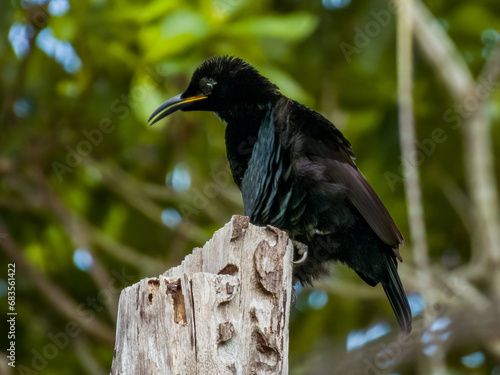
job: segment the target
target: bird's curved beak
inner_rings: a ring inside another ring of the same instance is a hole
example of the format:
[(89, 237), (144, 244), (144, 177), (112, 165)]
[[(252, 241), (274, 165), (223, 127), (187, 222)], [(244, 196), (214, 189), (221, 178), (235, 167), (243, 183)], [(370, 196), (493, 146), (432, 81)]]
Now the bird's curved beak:
[[(202, 100), (208, 98), (203, 95), (197, 95), (185, 98), (180, 97), (183, 94), (179, 94), (163, 103), (161, 106), (156, 109), (150, 117), (148, 121), (152, 125), (170, 114), (180, 109), (187, 107), (191, 102)], [(151, 121), (154, 119), (153, 123)]]

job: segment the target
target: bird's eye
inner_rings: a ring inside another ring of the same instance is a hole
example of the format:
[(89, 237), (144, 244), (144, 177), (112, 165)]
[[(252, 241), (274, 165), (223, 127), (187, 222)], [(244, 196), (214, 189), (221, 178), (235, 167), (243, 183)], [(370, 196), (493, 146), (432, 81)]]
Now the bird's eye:
[(209, 83), (206, 83), (205, 85), (201, 87), (203, 94), (207, 96), (210, 95), (213, 89), (213, 84)]
[(214, 79), (206, 78), (202, 78), (200, 82), (200, 89), (202, 93), (206, 96), (210, 95), (212, 93), (213, 87), (218, 83), (213, 80)]

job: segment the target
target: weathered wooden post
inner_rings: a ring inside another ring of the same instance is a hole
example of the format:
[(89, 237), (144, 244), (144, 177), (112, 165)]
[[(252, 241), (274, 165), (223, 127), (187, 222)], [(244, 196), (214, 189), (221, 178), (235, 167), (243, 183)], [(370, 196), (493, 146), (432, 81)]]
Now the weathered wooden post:
[(159, 277), (144, 279), (122, 291), (119, 306), (115, 350), (111, 374), (158, 375), (277, 374), (287, 375), (288, 371), (288, 332), (290, 305), (292, 294), (292, 267), (293, 245), (285, 233), (273, 227), (257, 227), (249, 223), (248, 217), (233, 216), (232, 220), (214, 234), (213, 238), (202, 248), (197, 248), (185, 258), (181, 265), (167, 271)]

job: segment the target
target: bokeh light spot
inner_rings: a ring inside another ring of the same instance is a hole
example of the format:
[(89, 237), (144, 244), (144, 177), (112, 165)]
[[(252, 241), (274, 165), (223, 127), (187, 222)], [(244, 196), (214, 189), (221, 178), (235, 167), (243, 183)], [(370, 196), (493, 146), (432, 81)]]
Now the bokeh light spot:
[(15, 101), (14, 106), (14, 112), (17, 117), (25, 117), (29, 114), (30, 110), (30, 105), (28, 101), (24, 99), (19, 99)]
[(323, 3), (324, 8), (329, 9), (339, 9), (347, 7), (350, 3), (352, 1), (348, 0), (322, 0), (322, 5)]
[(172, 172), (168, 173), (166, 177), (166, 185), (171, 187), (175, 190), (179, 192), (181, 191), (185, 191), (189, 189), (191, 185), (191, 176), (188, 170), (185, 166), (181, 164), (177, 164)]
[(324, 307), (327, 303), (329, 298), (327, 293), (325, 291), (321, 290), (316, 290), (312, 292), (311, 292), (308, 297), (308, 303), (311, 308), (316, 309), (320, 309)]
[(51, 15), (56, 16), (61, 16), (65, 14), (69, 11), (70, 7), (69, 1), (65, 0), (51, 0), (48, 6), (48, 10)]
[(416, 294), (411, 294), (407, 296), (411, 311), (413, 317), (418, 315), (423, 312), (426, 306), (424, 299), (420, 295)]
[(73, 261), (77, 268), (78, 268), (83, 271), (87, 271), (91, 269), (93, 265), (93, 258), (91, 254), (85, 249), (81, 248), (74, 250), (73, 259)]
[(354, 330), (349, 333), (347, 339), (346, 343), (346, 347), (347, 351), (359, 348), (363, 346), (367, 343), (377, 339), (385, 335), (391, 331), (391, 329), (389, 325), (385, 323), (379, 323), (374, 326), (369, 328), (366, 330)]
[(466, 356), (461, 357), (461, 361), (463, 365), (469, 368), (476, 368), (480, 366), (484, 363), (485, 359), (485, 356), (483, 352), (479, 351)]
[(182, 221), (182, 217), (180, 214), (176, 209), (172, 208), (168, 208), (162, 211), (162, 220), (163, 224), (170, 228), (174, 228), (178, 226), (181, 222)]
[(443, 330), (451, 323), (451, 319), (450, 319), (446, 317), (439, 317), (432, 323), (430, 327), (430, 331), (438, 331)]
[(44, 28), (39, 34), (36, 41), (38, 47), (50, 57), (54, 58), (64, 69), (67, 72), (73, 74), (77, 73), (82, 68), (82, 63), (79, 57), (76, 53), (73, 47), (69, 42), (61, 41), (54, 36), (51, 28)]
[(31, 26), (26, 26), (20, 23), (15, 23), (10, 27), (8, 38), (11, 45), (17, 57), (20, 58), (27, 54), (30, 50), (29, 39), (32, 34), (32, 30)]

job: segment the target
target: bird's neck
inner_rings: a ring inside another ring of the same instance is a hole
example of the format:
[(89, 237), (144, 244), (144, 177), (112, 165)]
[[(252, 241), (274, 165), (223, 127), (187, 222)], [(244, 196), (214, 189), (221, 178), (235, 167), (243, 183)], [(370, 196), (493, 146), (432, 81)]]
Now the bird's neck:
[(225, 138), (227, 155), (233, 177), (239, 188), (242, 180), (252, 154), (254, 146), (257, 141), (259, 131), (262, 121), (267, 113), (272, 110), (273, 104), (270, 100), (268, 103), (236, 105), (231, 108), (221, 112), (216, 113), (221, 120), (227, 123)]

